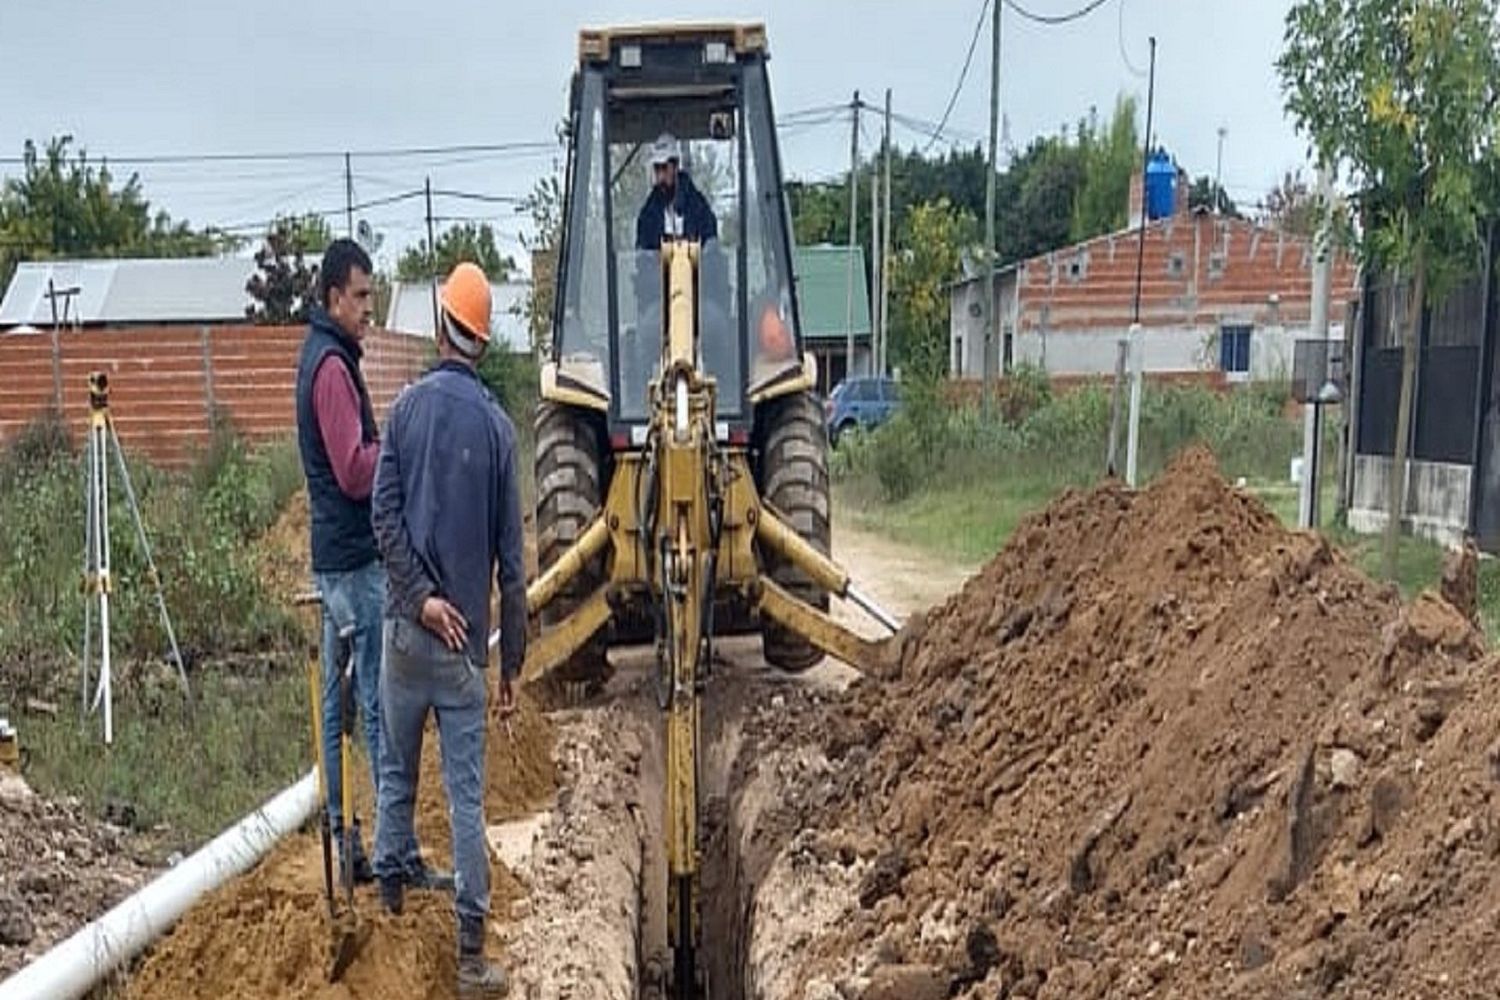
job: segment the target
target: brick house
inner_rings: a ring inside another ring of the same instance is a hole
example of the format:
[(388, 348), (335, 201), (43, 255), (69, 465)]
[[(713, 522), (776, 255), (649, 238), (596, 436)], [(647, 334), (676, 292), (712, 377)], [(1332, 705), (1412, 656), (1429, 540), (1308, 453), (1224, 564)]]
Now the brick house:
[[(1217, 381), (1290, 378), (1294, 340), (1307, 336), (1311, 299), (1311, 242), (1251, 221), (1188, 210), (1183, 197), (1174, 214), (1146, 224), (1141, 273), (1141, 314), (1145, 371), (1158, 374), (1204, 373)], [(995, 286), (997, 345), (1003, 371), (1021, 362), (1035, 365), (1058, 377), (1108, 374), (1115, 369), (1118, 340), (1128, 332), (1133, 316), (1139, 229), (1132, 227), (1012, 264), (997, 272)], [(975, 273), (951, 288), (950, 371), (957, 378), (976, 379), (983, 374), (985, 275)], [(1332, 338), (1343, 338), (1338, 322), (1359, 293), (1356, 263), (1340, 254), (1333, 267)], [(1140, 177), (1132, 190), (1132, 219), (1139, 220)]]

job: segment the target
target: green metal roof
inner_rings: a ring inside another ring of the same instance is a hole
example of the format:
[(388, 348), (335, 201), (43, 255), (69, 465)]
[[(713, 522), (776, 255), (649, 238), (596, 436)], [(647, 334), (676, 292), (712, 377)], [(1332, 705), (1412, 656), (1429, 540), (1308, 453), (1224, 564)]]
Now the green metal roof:
[(795, 265), (798, 288), (802, 338), (813, 341), (843, 341), (847, 335), (849, 314), (848, 273), (851, 256), (853, 265), (853, 305), (852, 322), (855, 336), (866, 342), (870, 339), (871, 323), (866, 267), (862, 248), (822, 244), (795, 248)]

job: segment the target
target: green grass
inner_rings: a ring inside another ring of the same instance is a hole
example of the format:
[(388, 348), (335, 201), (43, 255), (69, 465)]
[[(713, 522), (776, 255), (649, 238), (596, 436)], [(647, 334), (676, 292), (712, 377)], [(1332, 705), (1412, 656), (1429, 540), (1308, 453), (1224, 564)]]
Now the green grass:
[(1046, 506), (1058, 491), (1050, 482), (1034, 479), (1014, 479), (987, 483), (971, 482), (885, 504), (849, 487), (835, 487), (836, 517), (865, 530), (967, 564), (980, 564), (995, 555), (1024, 517)]
[[(111, 645), (116, 676), (113, 747), (104, 747), (100, 716), (80, 720), (78, 683), (85, 602), (79, 584), (84, 542), (82, 461), (64, 426), (55, 420), (41, 420), (0, 452), (0, 714), (16, 721), (28, 759), (25, 777), (48, 794), (78, 794), (96, 816), (112, 803), (130, 807), (139, 827), (165, 827), (155, 840), (168, 849), (189, 847), (215, 834), (296, 777), (310, 758), (306, 693), (296, 618), (262, 580), (257, 543), (303, 480), (295, 447), (287, 440), (251, 447), (225, 423), (187, 472), (168, 472), (126, 455), (180, 647), (189, 665), (194, 698), (189, 712), (166, 660), (155, 595), (114, 468), (110, 530), (114, 576), (111, 604)], [(58, 704), (56, 717), (26, 709), (35, 702)]]
[(270, 665), (246, 669), (232, 675), (219, 671), (195, 678), (193, 706), (188, 709), (175, 685), (126, 693), (114, 702), (114, 745), (104, 746), (100, 714), (81, 720), (77, 701), (63, 706), (57, 718), (29, 714), (17, 720), (29, 759), (24, 776), (44, 794), (77, 794), (95, 816), (113, 804), (126, 804), (135, 811), (138, 829), (164, 828), (151, 838), (164, 850), (189, 849), (210, 838), (303, 774), (312, 758), (306, 680), (301, 666)]

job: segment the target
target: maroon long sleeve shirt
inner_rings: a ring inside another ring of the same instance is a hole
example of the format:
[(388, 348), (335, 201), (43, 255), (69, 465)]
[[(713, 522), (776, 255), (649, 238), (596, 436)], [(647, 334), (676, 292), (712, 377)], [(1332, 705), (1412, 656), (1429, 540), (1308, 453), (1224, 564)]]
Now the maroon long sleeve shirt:
[(336, 356), (328, 355), (319, 365), (315, 373), (313, 388), (313, 406), (321, 436), (336, 480), (341, 491), (352, 500), (364, 500), (371, 495), (380, 446), (378, 440), (363, 442), (358, 391), (345, 365)]

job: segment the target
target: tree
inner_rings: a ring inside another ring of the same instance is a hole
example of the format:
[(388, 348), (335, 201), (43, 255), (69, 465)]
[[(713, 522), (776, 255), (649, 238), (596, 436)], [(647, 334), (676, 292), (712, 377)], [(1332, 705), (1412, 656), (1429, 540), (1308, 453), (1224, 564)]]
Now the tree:
[(1423, 313), (1474, 271), (1481, 250), (1479, 218), (1486, 209), (1487, 182), (1492, 175), (1500, 65), (1495, 0), (1298, 0), (1287, 15), (1287, 47), (1277, 63), (1289, 115), (1310, 139), (1317, 161), (1355, 187), (1359, 223), (1352, 235), (1365, 265), (1410, 287), (1402, 330), (1402, 364), (1394, 453), (1388, 485), (1384, 556), (1386, 576), (1394, 577), (1406, 479), (1419, 329)]
[(1121, 95), (1117, 100), (1110, 123), (1104, 133), (1098, 131), (1092, 116), (1079, 126), (1079, 144), (1084, 166), (1084, 179), (1075, 199), (1072, 216), (1071, 239), (1076, 242), (1124, 228), (1128, 220), (1128, 206), (1131, 176), (1140, 167), (1141, 145), (1136, 125), (1137, 105), (1135, 98)]
[(283, 226), (292, 247), (308, 257), (320, 257), (335, 237), (331, 226), (325, 217), (316, 213), (310, 212), (299, 216), (287, 216), (277, 220)]
[(1281, 182), (1266, 195), (1263, 211), (1263, 222), (1291, 235), (1312, 238), (1318, 226), (1318, 207), (1315, 196), (1300, 171), (1287, 172)]
[[(1082, 148), (1060, 137), (1038, 140), (997, 185), (997, 203), (1010, 205), (1009, 212), (997, 215), (997, 253), (1000, 261), (1019, 260), (1056, 249), (1072, 242), (1074, 210), (1087, 177), (1087, 168)], [(1001, 201), (1001, 191), (1014, 192), (1014, 200)]]
[(316, 302), (317, 264), (308, 260), (309, 249), (316, 246), (319, 253), (331, 240), (327, 224), (318, 216), (279, 216), (272, 224), (255, 256), (257, 271), (246, 284), (246, 291), (256, 303), (246, 308), (247, 318), (258, 323), (270, 325), (300, 324), (307, 321), (309, 309)]
[(1204, 209), (1227, 217), (1239, 219), (1244, 217), (1236, 204), (1223, 187), (1208, 176), (1200, 176), (1192, 181), (1189, 189), (1188, 202), (1190, 210)]
[(523, 237), (523, 245), (531, 256), (531, 290), (522, 308), (535, 351), (540, 355), (548, 352), (556, 290), (558, 257), (563, 233), (563, 197), (560, 167), (555, 163), (553, 172), (537, 181), (532, 190), (523, 203), (523, 209), (530, 217), (535, 233)]
[(174, 222), (165, 211), (153, 211), (135, 174), (119, 185), (107, 162), (93, 163), (83, 148), (73, 152), (71, 135), (51, 138), (44, 151), (28, 140), (23, 147), (21, 176), (7, 179), (0, 191), (0, 288), (7, 284), (17, 262), (61, 257), (182, 256), (209, 256), (238, 248), (240, 241), (218, 230), (195, 230), (187, 222)]
[(450, 226), (437, 237), (435, 256), (424, 239), (416, 246), (408, 248), (398, 260), (396, 274), (398, 281), (426, 281), (434, 277), (441, 278), (460, 262), (469, 261), (479, 265), (493, 282), (506, 281), (516, 268), (514, 260), (501, 254), (498, 248), (493, 227), (487, 223), (467, 222)]
[(948, 373), (949, 285), (958, 277), (962, 251), (974, 242), (978, 229), (974, 217), (943, 198), (914, 207), (909, 214), (893, 264), (892, 281), (893, 306), (892, 355), (905, 372), (917, 382), (935, 382)]

